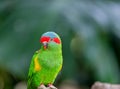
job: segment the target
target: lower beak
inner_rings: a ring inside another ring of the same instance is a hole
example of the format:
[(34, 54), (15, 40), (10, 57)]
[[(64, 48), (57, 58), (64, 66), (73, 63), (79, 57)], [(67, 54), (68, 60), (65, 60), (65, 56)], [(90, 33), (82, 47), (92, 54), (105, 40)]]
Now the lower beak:
[(46, 49), (48, 48), (48, 43), (47, 42), (43, 42), (43, 48)]

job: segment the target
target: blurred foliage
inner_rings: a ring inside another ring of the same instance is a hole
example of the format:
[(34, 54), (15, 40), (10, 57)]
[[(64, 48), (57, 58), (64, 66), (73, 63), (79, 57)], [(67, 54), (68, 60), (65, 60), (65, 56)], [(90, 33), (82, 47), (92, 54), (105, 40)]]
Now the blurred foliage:
[[(0, 70), (0, 82), (5, 79), (4, 77), (1, 79), (3, 73), (6, 73), (6, 77), (8, 74), (8, 80), (14, 81), (12, 85), (16, 82), (20, 80), (26, 80), (29, 64), (31, 60), (33, 53), (40, 48), (39, 37), (40, 39), (41, 34), (47, 31), (54, 31), (60, 35), (62, 39), (63, 45), (63, 54), (64, 62), (63, 69), (60, 76), (57, 80), (57, 83), (61, 82), (66, 79), (72, 79), (76, 80), (79, 84), (86, 84), (90, 85), (92, 83), (97, 80), (107, 82), (116, 83), (120, 83), (120, 27), (119, 22), (120, 24), (120, 4), (119, 0), (114, 1), (112, 0), (90, 0), (92, 1), (84, 0), (28, 0), (0, 0)], [(3, 88), (6, 89), (13, 89), (11, 88)]]

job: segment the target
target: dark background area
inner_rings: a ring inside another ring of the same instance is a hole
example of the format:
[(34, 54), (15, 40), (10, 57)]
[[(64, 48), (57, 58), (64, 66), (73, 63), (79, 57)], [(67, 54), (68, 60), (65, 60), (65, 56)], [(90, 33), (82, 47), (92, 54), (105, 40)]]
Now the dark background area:
[(111, 83), (120, 83), (120, 4), (119, 0), (0, 0), (0, 89), (26, 89), (27, 74), (30, 62), (33, 55), (36, 50), (40, 49), (41, 44), (39, 42), (40, 36), (45, 32), (49, 31), (53, 31), (59, 34), (62, 40), (63, 46), (63, 55), (64, 61), (63, 68), (56, 80), (55, 85), (59, 87), (59, 89), (86, 89), (92, 85), (96, 81), (106, 82)]

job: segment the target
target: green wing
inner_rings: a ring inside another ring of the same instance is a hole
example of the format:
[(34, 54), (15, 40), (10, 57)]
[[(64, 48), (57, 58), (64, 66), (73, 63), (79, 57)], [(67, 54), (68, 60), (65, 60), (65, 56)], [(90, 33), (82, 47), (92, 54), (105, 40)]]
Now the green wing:
[(34, 60), (38, 54), (38, 51), (36, 51), (33, 56), (31, 62), (29, 69), (28, 76), (27, 89), (34, 89), (31, 83), (32, 83), (32, 79), (35, 72), (34, 69)]

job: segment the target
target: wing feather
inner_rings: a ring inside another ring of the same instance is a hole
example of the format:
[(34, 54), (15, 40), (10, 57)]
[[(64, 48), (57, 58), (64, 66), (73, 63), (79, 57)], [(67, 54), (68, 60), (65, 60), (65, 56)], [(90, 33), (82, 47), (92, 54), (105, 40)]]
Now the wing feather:
[(38, 53), (40, 52), (36, 51), (33, 56), (31, 61), (28, 74), (28, 78), (27, 89), (32, 89), (32, 84), (31, 86), (33, 76), (35, 73), (34, 64), (34, 60), (38, 55)]

